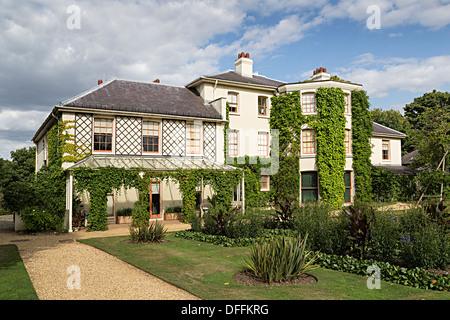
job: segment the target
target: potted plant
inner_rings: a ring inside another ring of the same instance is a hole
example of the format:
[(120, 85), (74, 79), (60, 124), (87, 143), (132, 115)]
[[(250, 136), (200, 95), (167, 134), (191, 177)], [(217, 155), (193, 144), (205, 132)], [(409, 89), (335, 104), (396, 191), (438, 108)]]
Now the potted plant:
[(117, 211), (116, 223), (119, 224), (127, 223), (131, 223), (131, 218), (132, 208), (123, 208)]

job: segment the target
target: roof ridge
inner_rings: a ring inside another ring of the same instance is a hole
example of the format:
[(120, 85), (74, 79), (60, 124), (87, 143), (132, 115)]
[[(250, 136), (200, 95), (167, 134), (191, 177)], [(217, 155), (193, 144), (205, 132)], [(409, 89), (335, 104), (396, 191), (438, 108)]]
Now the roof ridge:
[(118, 79), (113, 77), (113, 78), (107, 80), (99, 85), (93, 87), (75, 96), (60, 102), (60, 105), (66, 105), (81, 98), (106, 86)]

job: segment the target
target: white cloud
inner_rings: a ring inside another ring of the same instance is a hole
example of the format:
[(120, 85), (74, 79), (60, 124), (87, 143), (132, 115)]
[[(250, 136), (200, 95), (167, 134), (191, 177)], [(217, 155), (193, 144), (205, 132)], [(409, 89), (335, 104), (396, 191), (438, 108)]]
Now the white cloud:
[(435, 89), (440, 90), (444, 90), (450, 83), (450, 55), (437, 56), (424, 59), (412, 58), (407, 59), (401, 58), (397, 58), (379, 59), (371, 54), (365, 54), (356, 58), (351, 67), (339, 69), (338, 75), (342, 78), (347, 79), (351, 79), (351, 81), (363, 84), (370, 97), (379, 98), (386, 97), (392, 90), (401, 90), (421, 94)]
[(450, 24), (450, 3), (447, 1), (431, 0), (427, 1), (419, 0), (398, 0), (394, 1), (382, 0), (372, 1), (374, 0), (343, 0), (336, 3), (330, 3), (324, 6), (321, 12), (325, 19), (348, 18), (364, 23), (371, 14), (367, 14), (367, 8), (372, 5), (376, 5), (380, 8), (381, 28), (388, 28), (398, 26), (411, 25), (418, 24), (433, 29), (438, 29), (446, 26)]

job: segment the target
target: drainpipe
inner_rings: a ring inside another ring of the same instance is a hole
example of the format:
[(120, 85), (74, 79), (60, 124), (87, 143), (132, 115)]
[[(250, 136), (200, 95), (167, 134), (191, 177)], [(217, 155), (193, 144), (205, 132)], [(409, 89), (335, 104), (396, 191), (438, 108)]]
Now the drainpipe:
[(212, 99), (214, 102), (215, 98), (215, 92), (218, 82), (218, 80), (215, 80), (215, 84), (213, 88), (213, 99)]

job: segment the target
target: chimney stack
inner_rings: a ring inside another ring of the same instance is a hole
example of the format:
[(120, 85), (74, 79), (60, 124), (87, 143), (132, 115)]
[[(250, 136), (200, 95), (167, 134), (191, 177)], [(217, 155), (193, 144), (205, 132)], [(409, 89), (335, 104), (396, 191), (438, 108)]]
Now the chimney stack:
[(246, 53), (242, 52), (238, 54), (238, 58), (235, 62), (235, 72), (240, 75), (243, 76), (248, 77), (252, 77), (253, 75), (253, 61), (250, 57), (249, 53)]
[(156, 83), (160, 83), (160, 79), (156, 79), (152, 82)]
[(99, 79), (98, 81), (98, 85), (101, 85), (103, 83), (102, 79)]
[(332, 76), (328, 73), (326, 68), (321, 67), (319, 68), (315, 68), (317, 69), (313, 70), (313, 74), (311, 78), (312, 81), (314, 81), (329, 80), (331, 77)]

